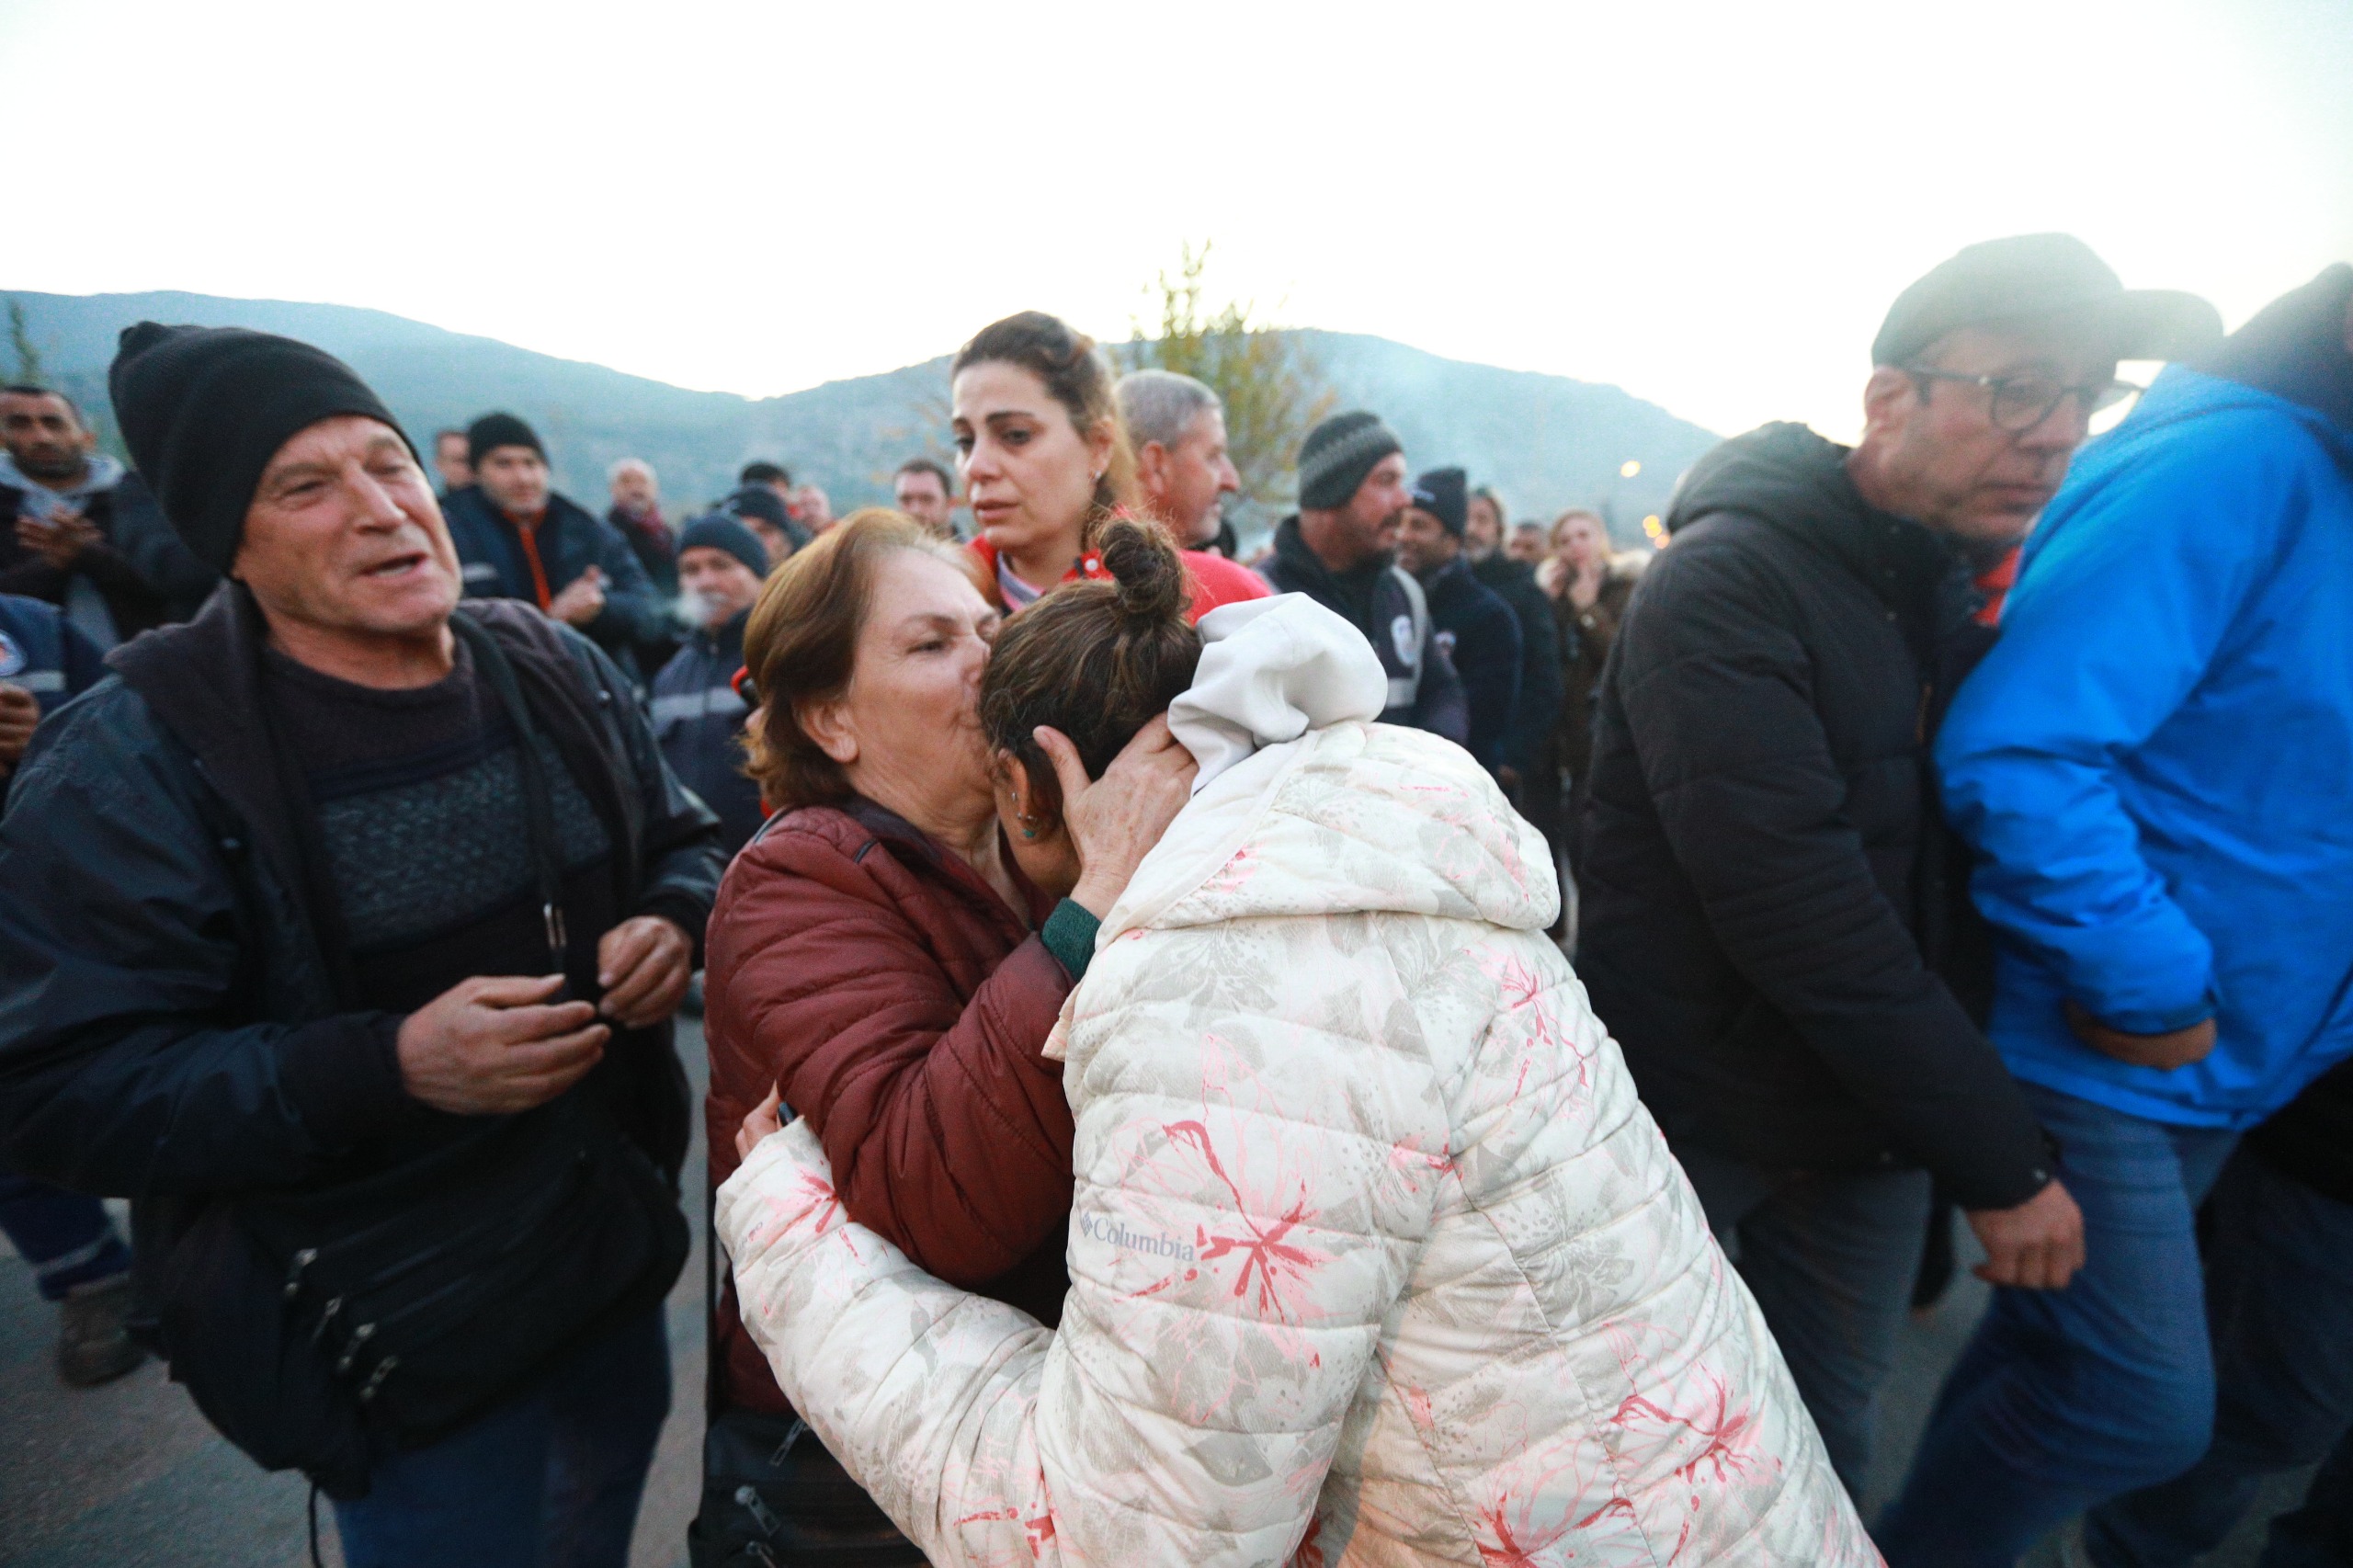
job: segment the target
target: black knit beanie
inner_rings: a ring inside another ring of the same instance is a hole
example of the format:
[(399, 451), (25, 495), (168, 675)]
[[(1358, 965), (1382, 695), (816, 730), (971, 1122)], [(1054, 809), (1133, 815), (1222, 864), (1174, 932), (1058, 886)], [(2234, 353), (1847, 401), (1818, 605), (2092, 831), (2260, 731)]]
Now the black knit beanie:
[(224, 574), (231, 569), (257, 484), (269, 461), (288, 440), (311, 426), (341, 415), (370, 417), (401, 433), (395, 417), (346, 364), (314, 347), (273, 335), (234, 327), (169, 326), (144, 321), (122, 331), (108, 379), (115, 416), (134, 467), (156, 496), (176, 533), (193, 553)]
[(770, 569), (766, 549), (747, 527), (724, 513), (710, 513), (696, 519), (680, 531), (676, 549), (681, 558), (688, 550), (699, 548), (716, 549), (734, 557), (756, 576), (766, 578)]
[(1458, 540), (1466, 536), (1468, 493), (1466, 470), (1456, 466), (1427, 472), (1413, 483), (1413, 506), (1436, 517), (1445, 530)]
[(547, 460), (546, 449), (532, 427), (517, 416), (503, 412), (494, 412), (475, 420), (467, 429), (470, 465), (478, 467), (487, 453), (500, 447), (514, 446), (528, 448), (537, 453), (544, 463)]
[(1347, 506), (1374, 467), (1387, 456), (1403, 450), (1402, 442), (1377, 415), (1365, 411), (1351, 411), (1331, 416), (1310, 431), (1302, 444), (1298, 461), (1300, 506), (1310, 511), (1336, 511)]

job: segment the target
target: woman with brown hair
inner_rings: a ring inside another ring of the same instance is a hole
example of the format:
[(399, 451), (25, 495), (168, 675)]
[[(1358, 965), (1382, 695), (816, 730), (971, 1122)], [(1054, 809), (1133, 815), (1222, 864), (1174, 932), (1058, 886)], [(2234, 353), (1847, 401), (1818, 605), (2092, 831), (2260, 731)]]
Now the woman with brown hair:
[[(1077, 1202), (1068, 1241), (1070, 1291), (1058, 1328), (940, 1282), (840, 1210), (823, 1138), (755, 1119), (716, 1211), (753, 1334), (826, 1445), (938, 1565), (1626, 1562), (1832, 1568), (1877, 1562), (1779, 1355), (1559, 949), (1542, 936), (1557, 900), (1540, 841), (1465, 751), (1429, 733), (1380, 723), (1389, 677), (1356, 627), (1302, 594), (1225, 608), (1195, 631), (1183, 621), (1182, 567), (1157, 530), (1122, 519), (1102, 533), (1108, 581), (1063, 587), (1005, 629), (979, 706), (1013, 854), (1038, 887), (1086, 875), (1070, 813), (1127, 735), (1165, 722), (1201, 760), (1199, 790), (1110, 910), (1047, 1050), (1066, 1058)], [(1068, 733), (1077, 756), (1032, 747), (1047, 726)]]
[(1556, 517), (1551, 531), (1552, 552), (1538, 568), (1538, 582), (1553, 605), (1563, 678), (1563, 700), (1544, 769), (1548, 786), (1542, 792), (1551, 820), (1539, 822), (1574, 881), (1583, 867), (1581, 818), (1592, 751), (1595, 693), (1639, 574), (1614, 562), (1604, 519), (1590, 510), (1572, 507)]
[[(999, 617), (973, 588), (962, 552), (896, 512), (857, 512), (795, 555), (769, 579), (745, 629), (745, 655), (756, 707), (746, 725), (749, 767), (774, 815), (729, 868), (707, 939), (710, 1173), (714, 1187), (734, 1168), (734, 1132), (747, 1112), (777, 1090), (824, 1140), (847, 1213), (939, 1275), (1052, 1322), (1062, 1302), (1073, 1131), (1058, 1063), (1040, 1051), (1103, 915), (1185, 796), (1191, 761), (1160, 726), (1097, 766), (1103, 783), (1076, 791), (1063, 813), (1077, 873), (1044, 895), (1006, 848), (976, 705)], [(730, 1546), (756, 1539), (778, 1555), (839, 1551), (845, 1563), (921, 1562), (884, 1519), (805, 1434), (724, 1294), (713, 1301), (711, 1415), (697, 1561), (727, 1562)], [(1067, 753), (1072, 742), (1051, 733), (1031, 744)]]
[[(971, 546), (990, 595), (1007, 614), (1021, 611), (1058, 583), (1105, 576), (1095, 540), (1104, 522), (1127, 513), (1136, 501), (1134, 460), (1119, 413), (1111, 372), (1091, 339), (1044, 312), (1024, 312), (986, 326), (959, 351), (951, 369), (952, 428), (959, 463), (978, 532)], [(1184, 551), (1182, 557), (1193, 618), (1226, 602), (1266, 597), (1267, 585), (1246, 567), (1204, 551)]]

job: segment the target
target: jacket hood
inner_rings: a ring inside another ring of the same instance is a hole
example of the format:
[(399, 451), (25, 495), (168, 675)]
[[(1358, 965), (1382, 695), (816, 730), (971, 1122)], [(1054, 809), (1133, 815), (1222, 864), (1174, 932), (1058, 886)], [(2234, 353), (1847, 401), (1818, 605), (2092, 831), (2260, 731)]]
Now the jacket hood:
[(1712, 513), (1734, 509), (1812, 538), (1821, 535), (1818, 520), (1825, 517), (1860, 517), (1869, 511), (1844, 468), (1850, 449), (1827, 440), (1802, 424), (1778, 421), (1722, 442), (1701, 457), (1681, 481), (1671, 502), (1665, 528), (1672, 534)]
[(2325, 269), (2311, 282), (2266, 306), (2211, 354), (2193, 364), (2198, 370), (2267, 392), (2324, 416), (2349, 442), (2353, 442), (2353, 354), (2347, 347), (2347, 310), (2353, 294), (2353, 264), (2339, 263)]
[(1171, 727), (1203, 765), (1194, 798), (1142, 864), (1102, 926), (1098, 946), (1131, 929), (1182, 927), (1245, 918), (1389, 913), (1473, 920), (1513, 929), (1543, 930), (1558, 913), (1559, 889), (1543, 836), (1513, 812), (1490, 777), (1462, 748), (1430, 733), (1370, 722), (1384, 707), (1386, 678), (1361, 632), (1302, 594), (1223, 607), (1200, 623), (1208, 645), (1194, 686), (1170, 707)]
[(1172, 732), (1199, 763), (1193, 789), (1197, 795), (1229, 768), (1267, 746), (1296, 740), (1307, 732), (1349, 720), (1375, 721), (1387, 704), (1387, 676), (1363, 635), (1347, 620), (1304, 594), (1292, 593), (1225, 606), (1202, 618), (1198, 627), (1205, 647), (1191, 687), (1174, 700), (1167, 712)]
[(2123, 423), (2086, 448), (2074, 471), (2087, 479), (2109, 472), (2109, 463), (2139, 449), (2141, 444), (2186, 423), (2220, 415), (2256, 414), (2300, 427), (2329, 452), (2336, 462), (2353, 471), (2353, 427), (2338, 424), (2322, 410), (2249, 382), (2177, 365), (2164, 370)]

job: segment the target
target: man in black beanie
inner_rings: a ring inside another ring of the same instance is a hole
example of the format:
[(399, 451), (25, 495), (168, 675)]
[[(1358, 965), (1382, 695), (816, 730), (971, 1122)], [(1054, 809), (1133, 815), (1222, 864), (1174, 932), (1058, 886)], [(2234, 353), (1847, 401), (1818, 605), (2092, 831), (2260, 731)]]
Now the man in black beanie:
[(672, 632), (665, 607), (628, 540), (609, 523), (551, 489), (547, 453), (534, 429), (519, 417), (502, 412), (483, 415), (466, 432), (475, 484), (452, 494), (444, 504), (449, 530), (462, 565), (466, 595), (522, 599), (587, 635), (633, 677), (642, 673), (636, 652), (666, 646)]
[(0, 906), (0, 1164), (84, 1192), (132, 1198), (136, 1315), (213, 1425), (265, 1467), (302, 1469), (333, 1498), (349, 1563), (542, 1562), (548, 1540), (574, 1541), (579, 1562), (620, 1562), (670, 1390), (660, 1305), (688, 1250), (674, 1186), (687, 1142), (687, 1101), (667, 1022), (689, 978), (721, 868), (714, 819), (670, 774), (620, 671), (585, 639), (523, 605), (460, 599), (459, 562), (418, 459), (379, 398), (341, 363), (311, 347), (253, 331), (142, 324), (126, 333), (109, 381), (125, 444), (182, 540), (231, 579), (191, 622), (147, 632), (109, 657), (114, 673), (37, 733), (0, 822), (0, 886), (48, 890)]
[[(679, 536), (678, 572), (696, 630), (654, 679), (651, 711), (654, 727), (666, 760), (683, 781), (719, 814), (727, 854), (739, 850), (764, 821), (758, 788), (745, 773), (741, 737), (749, 707), (733, 685), (743, 663), (743, 638), (748, 617), (770, 569), (767, 550), (747, 527), (724, 513), (713, 513), (690, 523)], [(757, 492), (781, 511), (781, 503), (762, 486)]]
[(726, 500), (722, 510), (749, 529), (761, 542), (770, 567), (778, 566), (811, 541), (811, 535), (793, 517), (773, 486), (764, 483), (747, 483)]
[(1422, 728), (1461, 744), (1470, 733), (1470, 716), (1461, 683), (1442, 650), (1435, 648), (1429, 610), (1420, 584), (1395, 564), (1393, 551), (1410, 494), (1402, 443), (1376, 414), (1356, 410), (1334, 415), (1313, 428), (1302, 444), (1298, 462), (1300, 510), (1279, 523), (1263, 574), (1279, 592), (1303, 592), (1358, 626), (1379, 656), (1389, 678), (1389, 701), (1381, 721)]
[(1474, 577), (1463, 545), (1469, 510), (1466, 471), (1453, 466), (1427, 472), (1415, 481), (1398, 537), (1397, 565), (1413, 574), (1425, 592), (1436, 644), (1455, 668), (1465, 688), (1470, 720), (1466, 748), (1501, 781), (1506, 744), (1514, 731), (1519, 695), (1522, 638), (1518, 620), (1510, 606)]

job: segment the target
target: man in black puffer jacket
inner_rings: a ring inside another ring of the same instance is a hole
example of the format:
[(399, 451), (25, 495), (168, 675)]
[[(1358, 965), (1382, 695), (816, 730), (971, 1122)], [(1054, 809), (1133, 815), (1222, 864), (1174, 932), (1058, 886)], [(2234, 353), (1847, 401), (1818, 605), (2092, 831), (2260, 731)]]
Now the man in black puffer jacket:
[(670, 1391), (661, 1304), (688, 1246), (675, 1186), (687, 1144), (687, 1086), (669, 1036), (722, 869), (713, 817), (670, 774), (620, 671), (586, 640), (522, 604), (460, 601), (459, 564), (423, 471), (383, 404), (339, 362), (310, 347), (256, 332), (142, 324), (127, 332), (111, 379), (124, 439), (187, 546), (231, 578), (191, 623), (148, 633), (111, 656), (114, 674), (40, 728), (0, 824), (0, 1164), (79, 1191), (132, 1199), (136, 1314), (211, 1422), (266, 1467), (302, 1469), (333, 1495), (351, 1563), (541, 1562), (549, 1540), (570, 1540), (574, 1561), (620, 1563)]
[(1634, 593), (1603, 681), (1597, 723), (1579, 972), (1762, 1309), (1845, 1482), (1861, 1496), (1875, 1408), (1921, 1253), (1933, 1177), (1979, 1232), (1995, 1283), (2060, 1287), (2081, 1262), (2082, 1222), (2024, 1096), (1948, 979), (1974, 920), (1934, 797), (1927, 747), (1951, 692), (1990, 633), (1973, 623), (1972, 577), (2015, 547), (2058, 484), (2122, 358), (2161, 357), (2169, 343), (2150, 296), (2129, 295), (2081, 243), (2052, 234), (1972, 246), (1902, 295), (1875, 344), (1864, 438), (1852, 452), (1795, 425), (1772, 425), (1718, 447), (1682, 483), (1668, 522), (1673, 538)]

